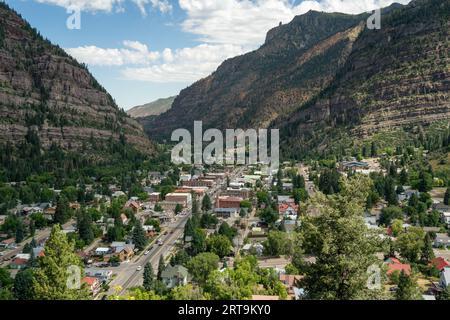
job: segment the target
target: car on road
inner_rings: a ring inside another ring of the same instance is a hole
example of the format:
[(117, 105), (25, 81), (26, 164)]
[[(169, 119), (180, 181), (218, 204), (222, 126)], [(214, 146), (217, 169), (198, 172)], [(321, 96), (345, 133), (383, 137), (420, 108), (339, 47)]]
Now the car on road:
[(138, 266), (136, 270), (139, 271), (143, 270), (142, 269), (142, 266)]
[(147, 250), (144, 254), (144, 255), (148, 255), (150, 252), (150, 250)]

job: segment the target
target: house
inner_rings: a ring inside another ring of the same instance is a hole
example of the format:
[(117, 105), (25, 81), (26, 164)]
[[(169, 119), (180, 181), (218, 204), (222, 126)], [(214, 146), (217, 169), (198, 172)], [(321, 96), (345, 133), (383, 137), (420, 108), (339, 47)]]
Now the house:
[(239, 209), (242, 201), (243, 201), (243, 198), (237, 197), (223, 196), (219, 196), (217, 199), (216, 204), (216, 208), (234, 208)]
[(239, 214), (238, 209), (236, 208), (215, 208), (214, 210), (214, 214), (219, 218), (227, 219), (232, 218), (237, 218)]
[(450, 206), (446, 205), (442, 203), (436, 203), (432, 205), (433, 210), (434, 210), (438, 211), (442, 213), (446, 212), (450, 212)]
[(450, 211), (448, 212), (442, 212), (441, 214), (441, 218), (443, 222), (444, 223), (448, 225), (449, 227), (450, 225)]
[(387, 274), (389, 276), (395, 272), (397, 271), (401, 273), (403, 271), (406, 275), (410, 275), (411, 273), (411, 266), (408, 264), (404, 264), (402, 263), (396, 258), (391, 257), (386, 260), (385, 263), (388, 267)]
[(245, 244), (242, 249), (243, 251), (248, 253), (250, 254), (254, 254), (259, 257), (263, 255), (264, 250), (264, 246), (263, 245), (259, 243), (254, 243), (256, 244)]
[(288, 293), (289, 296), (294, 297), (295, 295), (294, 288), (298, 286), (297, 285), (298, 281), (302, 279), (304, 277), (300, 275), (292, 275), (280, 274), (279, 277), (279, 279), (287, 289)]
[(289, 191), (289, 192), (293, 190), (293, 183), (283, 182), (282, 185), (283, 190), (285, 191)]
[(137, 213), (140, 209), (140, 204), (135, 201), (129, 200), (131, 201), (129, 201), (125, 204), (124, 208), (129, 209), (130, 209), (135, 213)]
[(169, 265), (161, 274), (161, 278), (163, 283), (167, 286), (166, 287), (170, 289), (178, 286), (182, 286), (187, 284), (189, 280), (189, 275), (188, 270), (184, 267), (180, 265), (173, 266)]
[(441, 257), (436, 257), (438, 258), (434, 258), (431, 262), (430, 265), (433, 265), (438, 271), (442, 272), (445, 268), (450, 267), (450, 263), (448, 261)]
[(279, 213), (280, 215), (285, 217), (288, 216), (295, 216), (295, 218), (298, 214), (298, 212), (299, 206), (294, 203), (289, 203), (283, 202), (278, 204)]
[(340, 171), (346, 171), (350, 170), (352, 171), (357, 170), (361, 170), (366, 169), (366, 170), (370, 168), (369, 164), (365, 162), (353, 161), (344, 161), (340, 163), (339, 166)]
[(86, 268), (85, 271), (86, 276), (98, 278), (100, 281), (105, 283), (112, 279), (113, 273), (111, 270), (106, 270), (90, 268)]
[(445, 233), (440, 233), (436, 234), (436, 237), (434, 241), (434, 247), (438, 247), (436, 248), (443, 247), (449, 247), (450, 245), (450, 237)]
[(110, 251), (110, 249), (105, 247), (98, 247), (95, 251), (95, 255), (98, 256), (103, 256), (107, 255)]
[(83, 278), (81, 282), (84, 284), (86, 284), (93, 296), (97, 295), (100, 292), (101, 288), (101, 283), (98, 278), (86, 276), (86, 277)]
[(32, 249), (33, 255), (33, 257), (42, 257), (46, 254), (44, 252), (44, 248), (43, 246), (39, 246), (37, 247)]
[(15, 239), (13, 238), (8, 238), (10, 239), (6, 239), (0, 242), (0, 247), (7, 249), (11, 249), (15, 247), (16, 246)]
[(44, 217), (48, 220), (52, 221), (56, 211), (56, 207), (50, 207), (46, 209), (45, 209), (43, 213), (44, 213)]
[(295, 203), (295, 199), (289, 196), (278, 196), (277, 198), (278, 204), (285, 203), (290, 204)]
[(110, 245), (113, 250), (113, 256), (117, 256), (120, 260), (122, 262), (130, 260), (134, 255), (135, 244), (127, 244), (124, 242), (114, 242)]
[(450, 268), (446, 267), (448, 268), (444, 268), (444, 269), (441, 273), (440, 281), (439, 283), (441, 287), (441, 288), (445, 289), (446, 288), (450, 285)]
[(420, 193), (418, 190), (409, 189), (402, 193), (398, 196), (398, 200), (401, 202), (405, 201), (409, 201), (410, 198), (414, 195), (418, 197), (419, 197)]
[(29, 254), (17, 254), (13, 259), (10, 264), (10, 268), (15, 269), (23, 269), (27, 266), (30, 259), (31, 259), (31, 255)]

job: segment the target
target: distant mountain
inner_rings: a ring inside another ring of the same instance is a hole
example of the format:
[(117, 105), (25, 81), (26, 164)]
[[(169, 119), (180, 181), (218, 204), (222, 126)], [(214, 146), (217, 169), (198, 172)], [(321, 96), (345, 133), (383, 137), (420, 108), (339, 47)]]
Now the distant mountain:
[(85, 66), (79, 63), (59, 47), (54, 45), (45, 39), (18, 14), (12, 10), (4, 3), (0, 3), (0, 143), (19, 145), (31, 136), (39, 140), (39, 146), (43, 151), (55, 145), (70, 152), (83, 149), (86, 154), (98, 150), (98, 143), (108, 143), (112, 141), (124, 142), (146, 153), (151, 153), (154, 148), (142, 129), (141, 125), (127, 116), (123, 110), (119, 109), (113, 99), (89, 72)]
[(194, 120), (203, 120), (204, 127), (227, 128), (251, 128), (272, 127), (280, 129), (285, 155), (300, 157), (309, 153), (325, 154), (339, 152), (355, 146), (383, 131), (402, 130), (418, 132), (431, 125), (442, 123), (447, 129), (450, 117), (450, 43), (449, 39), (450, 23), (450, 2), (438, 0), (416, 0), (406, 6), (394, 5), (382, 11), (382, 30), (370, 30), (365, 26), (369, 14), (351, 15), (311, 11), (295, 18), (288, 24), (277, 27), (269, 31), (264, 45), (256, 51), (225, 61), (213, 74), (182, 91), (175, 100), (171, 110), (157, 117), (141, 120), (149, 136), (168, 139), (173, 129), (182, 127), (192, 130)]
[(159, 99), (153, 102), (139, 106), (134, 107), (126, 112), (131, 117), (136, 119), (145, 117), (154, 116), (158, 116), (167, 111), (171, 108), (176, 96), (163, 99)]

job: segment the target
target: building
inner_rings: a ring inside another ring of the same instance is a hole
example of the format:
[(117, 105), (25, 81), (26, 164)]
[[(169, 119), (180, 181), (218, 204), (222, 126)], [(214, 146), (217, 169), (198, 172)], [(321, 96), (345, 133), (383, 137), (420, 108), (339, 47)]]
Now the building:
[(279, 277), (279, 279), (287, 289), (288, 293), (289, 296), (294, 297), (295, 295), (294, 288), (298, 287), (297, 286), (298, 281), (299, 281), (304, 277), (300, 275), (292, 275), (280, 274)]
[(365, 162), (353, 161), (344, 161), (340, 163), (339, 166), (340, 171), (357, 170), (366, 170), (370, 168), (369, 164)]
[(441, 287), (441, 288), (446, 289), (449, 285), (450, 287), (450, 268), (446, 267), (448, 268), (444, 268), (444, 269), (441, 273), (440, 281), (439, 283)]
[(285, 217), (288, 216), (295, 216), (295, 218), (298, 214), (298, 212), (299, 206), (294, 203), (279, 203), (278, 207), (280, 215)]
[(133, 201), (131, 200), (127, 202), (124, 207), (124, 208), (128, 209), (127, 208), (131, 209), (134, 213), (138, 213), (139, 209), (140, 211), (140, 206), (138, 202), (137, 201)]
[(446, 223), (449, 227), (450, 225), (450, 211), (448, 212), (442, 212), (441, 215), (443, 223)]
[(245, 199), (247, 199), (251, 197), (251, 189), (247, 188), (227, 188), (227, 189), (224, 194), (224, 195), (234, 197), (239, 197)]
[(8, 238), (10, 239), (6, 239), (0, 242), (0, 247), (7, 249), (11, 249), (15, 247), (16, 246), (15, 239), (13, 238)]
[(216, 206), (218, 208), (235, 208), (239, 209), (242, 201), (243, 201), (243, 198), (238, 197), (222, 196), (217, 197)]
[(431, 262), (430, 265), (433, 265), (437, 270), (441, 272), (446, 268), (450, 267), (450, 263), (448, 261), (441, 257), (436, 257), (438, 258), (434, 258)]
[(166, 267), (166, 268), (161, 274), (161, 278), (163, 283), (165, 284), (167, 288), (171, 289), (178, 286), (182, 286), (187, 284), (189, 280), (189, 275), (188, 270), (184, 267), (180, 265), (172, 266), (170, 265)]
[(195, 180), (186, 181), (182, 181), (182, 186), (191, 187), (206, 187), (211, 188), (214, 184), (214, 180), (200, 179), (193, 179)]
[(161, 193), (159, 192), (154, 192), (149, 194), (149, 201), (152, 202), (157, 202), (161, 201)]
[(388, 267), (387, 274), (389, 276), (395, 272), (397, 272), (397, 271), (401, 273), (403, 271), (406, 275), (410, 275), (411, 273), (411, 266), (408, 264), (404, 264), (400, 262), (397, 258), (389, 258), (385, 261), (385, 265), (386, 263)]
[(11, 262), (10, 264), (10, 268), (15, 269), (24, 269), (26, 266), (27, 268), (28, 263), (31, 258), (31, 255), (29, 254), (17, 254)]
[(276, 301), (280, 300), (279, 296), (261, 295), (252, 295), (252, 299), (250, 300), (257, 301)]
[(101, 288), (101, 283), (98, 278), (92, 277), (87, 277), (89, 276), (82, 278), (82, 283), (87, 285), (88, 288), (94, 297), (96, 295), (100, 292)]
[(102, 256), (100, 257), (107, 255), (110, 251), (110, 249), (106, 247), (98, 247), (95, 251), (95, 255), (98, 256)]
[(166, 201), (168, 202), (172, 202), (178, 204), (179, 204), (185, 207), (189, 206), (192, 202), (192, 194), (190, 193), (170, 193), (166, 195)]
[(436, 238), (434, 242), (434, 246), (439, 248), (440, 247), (450, 247), (450, 237), (445, 233), (438, 233), (437, 235), (436, 233)]
[(85, 271), (86, 276), (98, 278), (100, 281), (105, 283), (112, 279), (113, 273), (111, 270), (107, 270), (91, 268), (86, 268)]
[(214, 210), (214, 214), (219, 218), (227, 219), (232, 218), (237, 218), (239, 215), (239, 210), (236, 208), (215, 208)]

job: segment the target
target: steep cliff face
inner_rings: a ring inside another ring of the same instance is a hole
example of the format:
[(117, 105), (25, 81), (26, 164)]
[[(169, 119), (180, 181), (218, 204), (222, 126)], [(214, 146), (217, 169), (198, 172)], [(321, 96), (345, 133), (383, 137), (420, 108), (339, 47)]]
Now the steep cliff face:
[(215, 73), (181, 92), (170, 111), (147, 123), (146, 129), (150, 134), (168, 138), (171, 130), (176, 127), (191, 128), (193, 120), (203, 120), (206, 127), (229, 128), (241, 127), (246, 128), (272, 127), (280, 129), (286, 155), (326, 152), (342, 140), (358, 141), (381, 131), (402, 128), (406, 130), (419, 126), (423, 127), (436, 122), (446, 122), (450, 119), (449, 92), (450, 75), (449, 10), (450, 2), (437, 0), (419, 0), (411, 2), (409, 6), (394, 5), (382, 11), (382, 30), (369, 30), (366, 26), (367, 14), (358, 16), (312, 12), (296, 17), (292, 22), (269, 31), (265, 44), (259, 50), (225, 61)]
[(30, 129), (37, 132), (42, 146), (47, 149), (52, 143), (69, 150), (76, 150), (89, 139), (105, 141), (111, 138), (118, 140), (122, 132), (127, 141), (142, 151), (149, 152), (154, 148), (143, 132), (142, 127), (118, 108), (112, 98), (98, 83), (85, 67), (66, 54), (62, 49), (51, 44), (17, 14), (4, 4), (0, 4), (0, 142), (20, 143)]
[(215, 73), (182, 91), (175, 100), (171, 110), (154, 119), (144, 119), (142, 122), (150, 135), (168, 138), (172, 130), (178, 128), (192, 128), (194, 120), (202, 120), (205, 127), (227, 128), (244, 127), (266, 127), (281, 114), (287, 113), (325, 88), (334, 77), (336, 72), (350, 54), (353, 43), (362, 29), (361, 21), (363, 16), (353, 16), (341, 14), (324, 14), (312, 11), (302, 16), (296, 17), (290, 24), (278, 27), (269, 32), (266, 42), (259, 50), (225, 61)]
[(287, 147), (298, 153), (306, 152), (311, 149), (324, 150), (337, 143), (341, 137), (335, 132), (344, 132), (359, 139), (363, 139), (379, 132), (402, 128), (409, 130), (417, 126), (424, 127), (437, 122), (448, 122), (450, 118), (450, 42), (449, 38), (450, 26), (450, 1), (416, 1), (404, 8), (394, 11), (383, 19), (381, 30), (364, 30), (353, 46), (352, 52), (332, 84), (311, 101), (298, 109), (287, 117), (278, 118), (272, 126), (283, 128), (283, 134)]

